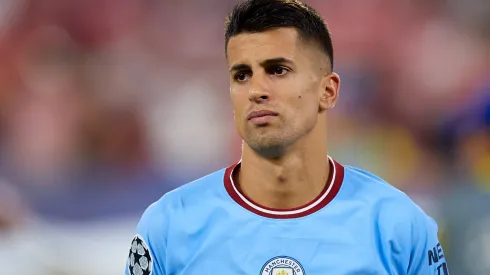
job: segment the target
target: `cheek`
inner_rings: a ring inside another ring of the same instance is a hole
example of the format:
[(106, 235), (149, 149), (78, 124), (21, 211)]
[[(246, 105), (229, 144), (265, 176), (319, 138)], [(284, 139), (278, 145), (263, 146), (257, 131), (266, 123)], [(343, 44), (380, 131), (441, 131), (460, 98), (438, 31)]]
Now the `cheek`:
[(305, 91), (298, 92), (288, 99), (290, 103), (290, 104), (295, 110), (304, 113), (302, 112), (307, 112), (311, 110), (313, 106), (317, 105), (318, 103), (316, 97), (313, 93), (312, 91), (307, 90)]
[(246, 98), (243, 98), (243, 95), (232, 91), (230, 94), (231, 96), (231, 101), (232, 103), (234, 116), (237, 121), (243, 116), (243, 114), (246, 102)]
[(300, 93), (295, 94), (295, 96), (290, 98), (290, 102), (291, 110), (293, 117), (300, 123), (305, 123), (311, 120), (316, 120), (318, 113), (318, 104), (317, 96), (311, 91), (305, 91)]

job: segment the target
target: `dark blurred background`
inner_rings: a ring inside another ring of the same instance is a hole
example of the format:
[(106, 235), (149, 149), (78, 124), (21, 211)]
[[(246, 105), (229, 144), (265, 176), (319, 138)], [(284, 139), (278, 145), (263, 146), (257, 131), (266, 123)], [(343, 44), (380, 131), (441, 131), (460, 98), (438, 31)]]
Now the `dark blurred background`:
[[(41, 275), (115, 275), (123, 272), (129, 244), (139, 217), (147, 206), (171, 189), (232, 163), (240, 157), (240, 140), (233, 123), (223, 39), (224, 18), (238, 0), (0, 0), (0, 274)], [(405, 192), (438, 222), (452, 274), (490, 274), (490, 2), (483, 0), (307, 0), (325, 17), (331, 30), (335, 48), (335, 70), (342, 78), (340, 101), (329, 115), (329, 154), (343, 164), (357, 166), (378, 175)]]

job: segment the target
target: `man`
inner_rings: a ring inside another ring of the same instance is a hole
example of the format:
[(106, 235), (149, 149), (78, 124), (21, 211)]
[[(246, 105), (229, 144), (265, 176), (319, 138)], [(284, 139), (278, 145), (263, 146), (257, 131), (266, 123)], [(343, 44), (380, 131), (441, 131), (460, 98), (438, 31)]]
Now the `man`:
[(243, 139), (242, 158), (238, 163), (185, 185), (165, 195), (143, 214), (130, 248), (127, 270), (127, 274), (248, 274), (267, 275), (287, 274), (291, 275), (362, 274), (448, 274), (445, 258), (437, 237), (437, 225), (404, 194), (373, 175), (358, 169), (341, 165), (327, 155), (326, 130), (327, 113), (336, 103), (339, 93), (340, 77), (332, 72), (333, 62), (332, 44), (329, 33), (320, 16), (309, 6), (294, 0), (250, 0), (238, 5), (229, 16), (226, 25), (226, 52), (231, 84), (230, 91), (237, 129)]

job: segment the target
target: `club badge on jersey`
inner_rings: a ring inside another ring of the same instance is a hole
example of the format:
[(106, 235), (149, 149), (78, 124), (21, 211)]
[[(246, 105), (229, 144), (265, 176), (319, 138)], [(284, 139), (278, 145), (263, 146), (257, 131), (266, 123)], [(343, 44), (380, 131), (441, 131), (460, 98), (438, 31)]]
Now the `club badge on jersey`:
[(304, 269), (300, 263), (295, 259), (291, 257), (283, 256), (278, 256), (280, 257), (275, 257), (266, 262), (262, 268), (260, 275), (305, 275)]

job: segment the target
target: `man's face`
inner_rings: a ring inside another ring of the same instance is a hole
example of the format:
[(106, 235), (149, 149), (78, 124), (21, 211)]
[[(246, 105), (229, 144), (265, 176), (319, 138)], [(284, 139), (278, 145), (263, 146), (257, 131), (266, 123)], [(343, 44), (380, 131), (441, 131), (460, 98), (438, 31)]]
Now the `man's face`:
[(228, 43), (227, 50), (228, 64), (230, 71), (230, 92), (234, 110), (234, 115), (237, 128), (244, 141), (253, 149), (257, 151), (284, 147), (290, 145), (308, 133), (315, 127), (321, 107), (321, 99), (325, 92), (325, 80), (324, 76), (328, 74), (327, 62), (321, 62), (322, 54), (313, 46), (303, 43), (299, 38), (296, 30), (291, 28), (280, 28), (259, 33), (243, 33), (231, 38)]

